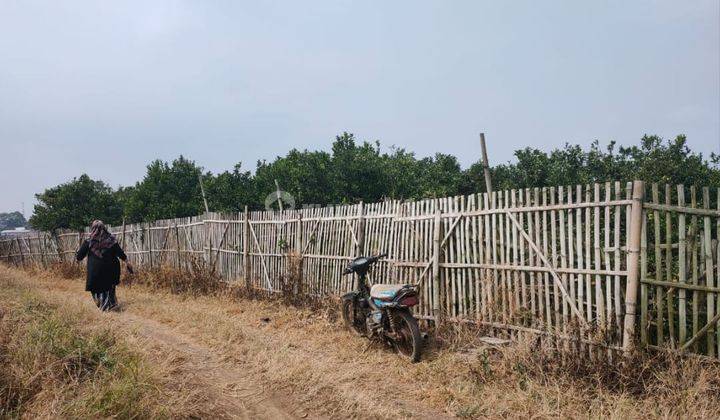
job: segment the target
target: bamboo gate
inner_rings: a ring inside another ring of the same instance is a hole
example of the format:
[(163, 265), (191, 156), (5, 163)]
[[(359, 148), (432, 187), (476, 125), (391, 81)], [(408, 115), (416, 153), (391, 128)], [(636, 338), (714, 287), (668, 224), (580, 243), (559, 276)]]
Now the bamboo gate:
[[(371, 283), (419, 283), (421, 302), (414, 312), (421, 319), (475, 322), (512, 333), (522, 331), (573, 340), (573, 332), (581, 331), (579, 340), (615, 350), (628, 350), (635, 344), (684, 350), (716, 357), (720, 356), (720, 274), (718, 236), (720, 229), (720, 191), (653, 184), (647, 189), (642, 181), (514, 190), (414, 201), (390, 201), (279, 211), (260, 211), (229, 214), (209, 213), (199, 216), (112, 227), (132, 262), (141, 270), (167, 265), (186, 269), (194, 258), (201, 258), (228, 282), (242, 281), (249, 286), (272, 292), (281, 289), (293, 258), (299, 259), (303, 291), (315, 295), (339, 295), (353, 288), (353, 277), (340, 275), (348, 261), (358, 255), (388, 252), (390, 256), (376, 265), (369, 275)], [(0, 239), (0, 261), (16, 265), (44, 267), (60, 261), (71, 261), (85, 232), (60, 231), (52, 233), (40, 232)]]

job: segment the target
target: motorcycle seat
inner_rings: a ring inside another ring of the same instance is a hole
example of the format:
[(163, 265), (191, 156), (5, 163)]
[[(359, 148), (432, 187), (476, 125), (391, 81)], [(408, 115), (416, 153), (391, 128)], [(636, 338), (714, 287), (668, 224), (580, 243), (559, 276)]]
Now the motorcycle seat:
[(384, 301), (390, 301), (394, 299), (396, 295), (405, 285), (389, 284), (376, 284), (371, 287), (370, 294), (371, 298), (378, 299)]

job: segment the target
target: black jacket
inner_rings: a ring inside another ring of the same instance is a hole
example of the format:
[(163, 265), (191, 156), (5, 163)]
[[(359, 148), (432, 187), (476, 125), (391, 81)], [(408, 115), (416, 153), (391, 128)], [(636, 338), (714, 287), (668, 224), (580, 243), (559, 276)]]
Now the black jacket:
[(96, 255), (90, 249), (89, 240), (85, 240), (76, 253), (76, 259), (80, 261), (88, 256), (87, 269), (86, 291), (98, 293), (109, 290), (114, 286), (119, 284), (120, 274), (120, 266), (118, 258), (123, 260), (127, 259), (126, 255), (117, 243), (112, 247), (106, 250), (101, 258)]

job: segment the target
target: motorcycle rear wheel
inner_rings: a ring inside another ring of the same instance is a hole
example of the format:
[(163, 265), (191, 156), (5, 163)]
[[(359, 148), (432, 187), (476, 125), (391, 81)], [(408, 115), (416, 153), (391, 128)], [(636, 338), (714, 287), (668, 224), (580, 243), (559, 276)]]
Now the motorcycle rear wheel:
[(420, 361), (422, 350), (422, 341), (417, 321), (409, 311), (403, 310), (399, 311), (395, 311), (395, 332), (400, 338), (392, 341), (397, 352), (408, 359), (414, 364)]

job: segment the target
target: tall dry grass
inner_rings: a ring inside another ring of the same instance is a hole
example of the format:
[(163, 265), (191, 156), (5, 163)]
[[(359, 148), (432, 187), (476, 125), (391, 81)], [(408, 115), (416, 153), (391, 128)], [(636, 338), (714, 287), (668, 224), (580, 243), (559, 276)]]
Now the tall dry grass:
[(28, 293), (13, 297), (6, 289), (0, 301), (5, 309), (0, 318), (0, 416), (9, 418), (26, 417), (98, 418), (103, 417), (132, 418), (167, 417), (170, 413), (166, 407), (156, 402), (161, 397), (151, 370), (137, 353), (129, 350), (108, 328), (89, 332), (80, 330), (77, 326), (82, 320), (66, 312), (60, 311)]
[(124, 273), (122, 280), (122, 285), (131, 287), (135, 285), (146, 287), (154, 291), (166, 291), (172, 294), (188, 296), (213, 296), (237, 301), (248, 300), (257, 300), (278, 303), (298, 308), (309, 309), (332, 321), (338, 319), (338, 309), (339, 301), (335, 297), (315, 295), (304, 289), (302, 279), (302, 259), (295, 253), (290, 253), (288, 274), (279, 279), (280, 288), (272, 292), (251, 287), (248, 283), (242, 280), (235, 282), (228, 282), (223, 280), (210, 265), (201, 258), (190, 260), (188, 269), (179, 269), (174, 266), (164, 265), (150, 269), (139, 270), (134, 274)]
[(141, 285), (154, 290), (163, 290), (171, 293), (195, 296), (216, 294), (225, 291), (226, 283), (211, 269), (203, 259), (195, 258), (190, 260), (186, 269), (181, 269), (168, 265), (163, 265), (150, 269), (142, 269), (133, 274), (125, 272), (122, 278), (122, 285), (130, 287), (134, 285)]
[(601, 348), (555, 340), (527, 333), (517, 334), (511, 343), (504, 345), (487, 345), (480, 338), (492, 333), (487, 329), (470, 324), (452, 324), (441, 329), (434, 338), (427, 365), (421, 366), (421, 381), (436, 381), (438, 386), (426, 392), (425, 398), (446, 406), (449, 412), (461, 417), (558, 417), (663, 418), (716, 418), (720, 412), (720, 365), (717, 361), (674, 352), (640, 349), (628, 357)]

